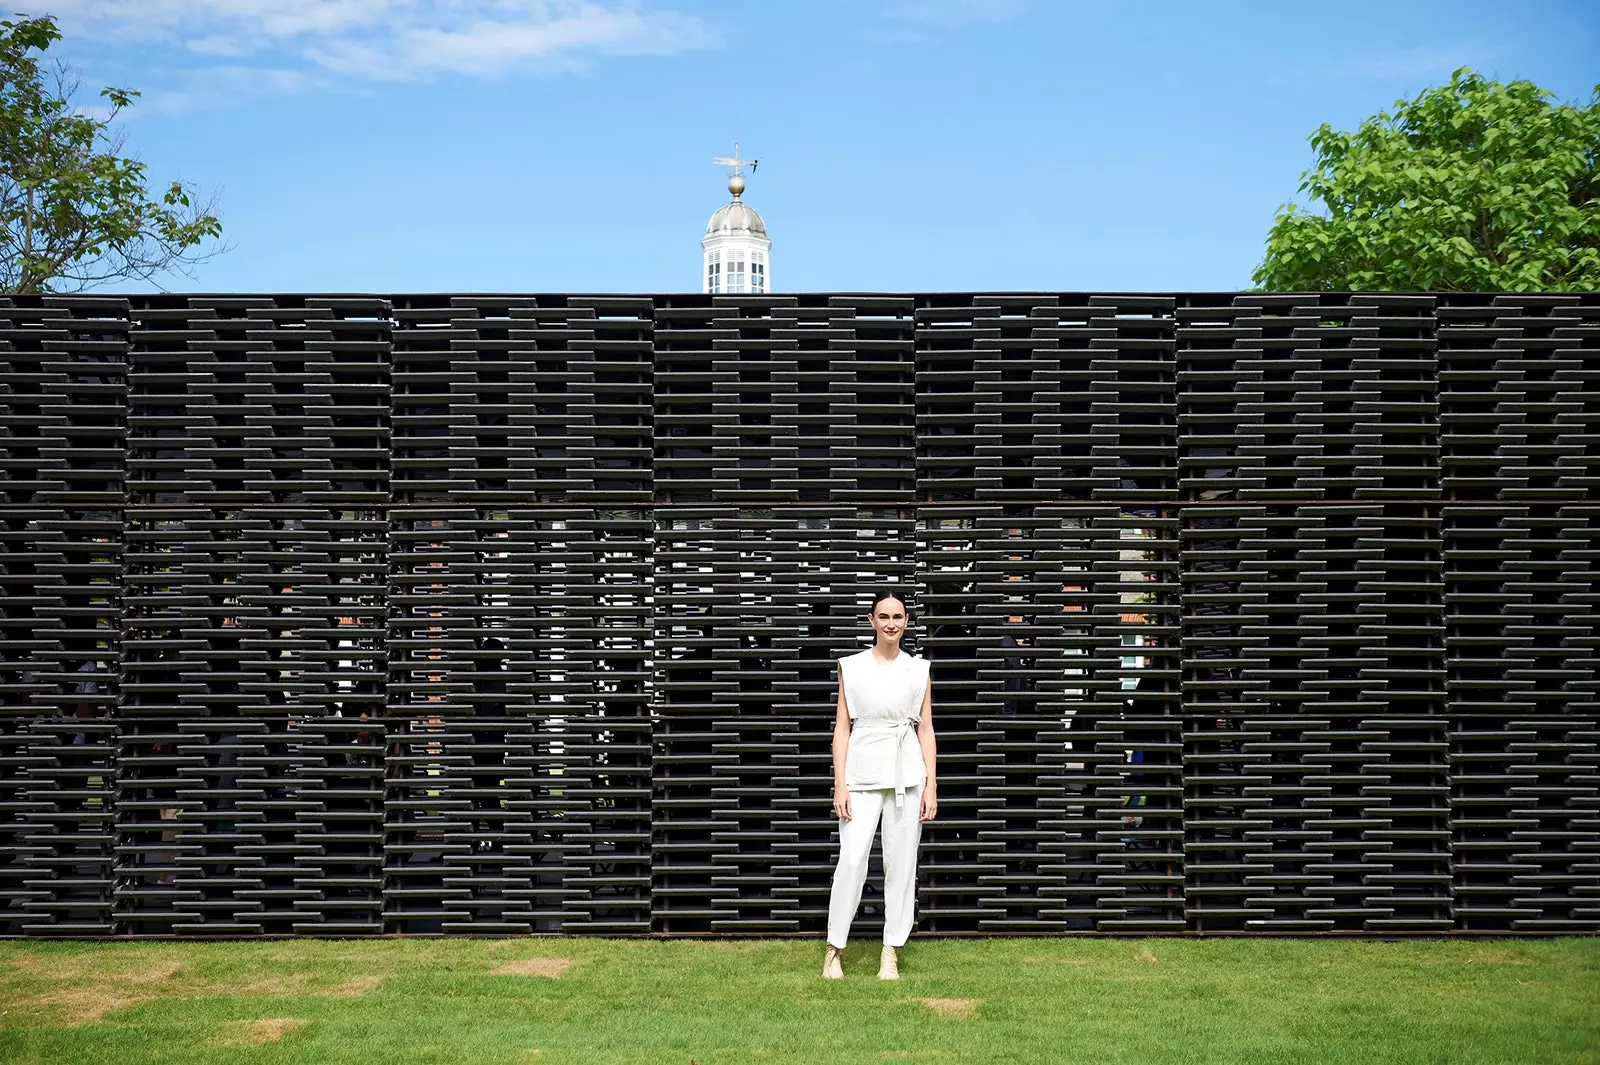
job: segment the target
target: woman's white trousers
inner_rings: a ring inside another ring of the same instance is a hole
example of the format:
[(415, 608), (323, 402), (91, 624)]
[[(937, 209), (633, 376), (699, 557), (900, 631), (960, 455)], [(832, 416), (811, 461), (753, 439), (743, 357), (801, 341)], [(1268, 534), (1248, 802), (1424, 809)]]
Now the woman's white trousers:
[(907, 942), (915, 920), (915, 889), (921, 822), (919, 818), (922, 784), (906, 790), (903, 806), (894, 802), (894, 789), (849, 790), (852, 819), (840, 819), (840, 853), (831, 887), (827, 943), (843, 949), (862, 894), (873, 839), (880, 827), (885, 877), (885, 915), (883, 943), (898, 948)]

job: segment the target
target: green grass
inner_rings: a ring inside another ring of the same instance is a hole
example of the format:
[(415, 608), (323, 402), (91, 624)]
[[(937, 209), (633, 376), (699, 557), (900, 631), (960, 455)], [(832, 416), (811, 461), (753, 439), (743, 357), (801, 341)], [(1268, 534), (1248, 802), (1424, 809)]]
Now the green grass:
[[(281, 941), (242, 943), (0, 943), (0, 1062), (179, 1065), (194, 1062), (528, 1065), (824, 1063), (1229, 1063), (1600, 1063), (1600, 939), (1517, 941), (1094, 940), (1078, 939), (913, 940), (902, 953), (902, 981), (876, 981), (876, 942), (856, 940), (846, 952), (844, 982), (820, 979), (821, 941), (670, 941), (541, 938), (508, 940)], [(508, 960), (570, 959), (561, 976), (493, 975)], [(248, 1047), (252, 1021), (274, 1021), (279, 1039)], [(938, 1012), (923, 1000), (961, 1000)]]

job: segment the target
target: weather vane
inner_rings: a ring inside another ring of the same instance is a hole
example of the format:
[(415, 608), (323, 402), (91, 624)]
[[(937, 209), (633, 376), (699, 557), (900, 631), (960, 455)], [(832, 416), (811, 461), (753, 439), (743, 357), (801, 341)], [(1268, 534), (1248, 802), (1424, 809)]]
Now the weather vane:
[(741, 160), (740, 155), (740, 146), (736, 140), (734, 153), (732, 157), (719, 157), (712, 160), (715, 165), (727, 166), (731, 168), (729, 179), (729, 191), (736, 199), (740, 196), (745, 186), (742, 174), (743, 169), (747, 164), (751, 174), (755, 173), (758, 166), (758, 160)]

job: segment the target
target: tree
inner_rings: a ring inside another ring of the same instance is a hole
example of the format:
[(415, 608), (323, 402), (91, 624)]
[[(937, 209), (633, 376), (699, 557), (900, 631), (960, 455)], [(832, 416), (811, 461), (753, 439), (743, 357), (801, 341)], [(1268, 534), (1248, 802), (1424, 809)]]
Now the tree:
[(212, 200), (201, 202), (192, 186), (175, 181), (155, 195), (147, 186), (143, 162), (122, 156), (123, 138), (108, 127), (139, 93), (110, 87), (100, 93), (110, 105), (101, 116), (81, 113), (71, 101), (78, 87), (62, 65), (42, 72), (38, 55), (62, 37), (52, 18), (42, 17), (0, 22), (0, 290), (16, 293), (77, 291), (110, 281), (146, 280), (170, 270), (184, 271), (217, 253), (198, 250), (204, 242), (221, 234)]
[(1322, 125), (1310, 138), (1317, 160), (1299, 186), (1324, 213), (1305, 213), (1288, 204), (1280, 210), (1269, 233), (1265, 258), (1253, 275), (1256, 283), (1267, 290), (1542, 291), (1600, 289), (1600, 86), (1587, 107), (1553, 104), (1551, 94), (1526, 81), (1496, 82), (1461, 67), (1446, 86), (1432, 88), (1362, 123), (1353, 134)]

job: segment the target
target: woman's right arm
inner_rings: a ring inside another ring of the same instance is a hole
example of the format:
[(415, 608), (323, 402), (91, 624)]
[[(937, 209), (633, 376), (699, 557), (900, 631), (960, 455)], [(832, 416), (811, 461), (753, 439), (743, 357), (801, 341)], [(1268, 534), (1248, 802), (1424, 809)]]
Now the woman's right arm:
[(836, 816), (843, 819), (851, 819), (850, 798), (845, 785), (846, 759), (849, 745), (850, 723), (844, 690), (841, 666), (836, 705), (836, 719), (832, 744), (833, 774), (834, 778), (833, 803)]

